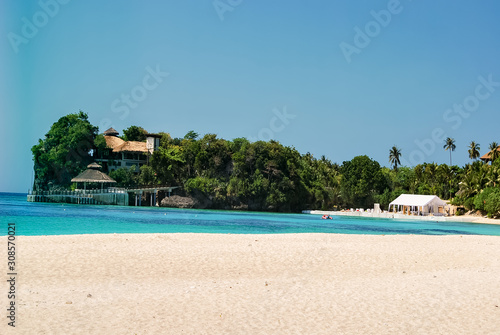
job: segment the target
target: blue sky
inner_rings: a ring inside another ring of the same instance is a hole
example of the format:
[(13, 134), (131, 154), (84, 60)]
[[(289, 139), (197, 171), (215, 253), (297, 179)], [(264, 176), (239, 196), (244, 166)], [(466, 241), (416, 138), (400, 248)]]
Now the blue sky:
[(338, 164), (364, 153), (387, 167), (389, 149), (396, 144), (402, 151), (402, 157), (409, 166), (424, 162), (449, 163), (449, 153), (443, 150), (442, 137), (452, 136), (457, 141), (452, 163), (462, 165), (469, 161), (466, 148), (472, 139), (480, 144), (484, 154), (490, 142), (499, 141), (500, 71), (498, 66), (500, 57), (500, 3), (496, 1), (427, 1), (423, 0), (381, 1), (267, 1), (261, 0), (147, 1), (99, 1), (59, 0), (23, 1), (7, 0), (1, 2), (0, 108), (1, 172), (0, 192), (26, 192), (33, 180), (31, 149), (59, 117), (82, 110), (88, 114), (91, 122), (103, 131), (110, 125), (120, 132), (131, 125), (139, 125), (151, 132), (164, 131), (181, 138), (191, 129), (202, 134), (214, 133), (223, 138), (275, 139), (304, 153), (310, 152), (317, 157), (324, 155)]

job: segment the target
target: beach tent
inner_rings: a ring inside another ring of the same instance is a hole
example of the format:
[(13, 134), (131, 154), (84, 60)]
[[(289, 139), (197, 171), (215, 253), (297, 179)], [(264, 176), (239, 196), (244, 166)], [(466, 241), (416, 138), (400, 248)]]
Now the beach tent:
[(403, 194), (389, 204), (389, 211), (393, 210), (391, 211), (398, 212), (419, 214), (434, 214), (439, 213), (439, 207), (444, 207), (447, 203), (438, 197), (434, 195), (421, 195), (407, 194)]
[(101, 183), (101, 191), (103, 188), (103, 183), (115, 183), (117, 182), (106, 174), (100, 171), (101, 167), (98, 163), (92, 163), (87, 166), (88, 169), (83, 172), (76, 177), (71, 180), (71, 182), (84, 182), (84, 193), (86, 190), (86, 183), (90, 182), (95, 183)]

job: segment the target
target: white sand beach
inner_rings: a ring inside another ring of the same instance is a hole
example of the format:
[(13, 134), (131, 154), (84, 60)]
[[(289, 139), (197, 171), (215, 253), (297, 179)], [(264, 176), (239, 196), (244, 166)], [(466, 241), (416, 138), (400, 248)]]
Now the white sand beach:
[[(496, 334), (500, 333), (500, 238), (479, 236), (388, 236), (313, 234), (262, 235), (178, 234), (120, 234), (116, 235), (92, 235), (17, 237), (18, 257), (18, 310), (15, 330), (7, 326), (7, 317), (1, 317), (0, 334)], [(8, 286), (2, 279), (0, 304), (6, 316)], [(0, 250), (6, 250), (6, 236), (1, 238)], [(7, 272), (6, 261), (0, 266), (4, 277)]]

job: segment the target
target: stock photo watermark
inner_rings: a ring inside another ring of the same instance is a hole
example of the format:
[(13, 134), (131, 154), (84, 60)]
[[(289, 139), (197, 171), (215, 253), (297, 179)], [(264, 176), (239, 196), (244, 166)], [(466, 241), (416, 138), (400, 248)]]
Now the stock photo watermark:
[(252, 142), (261, 141), (268, 141), (275, 138), (274, 137), (276, 134), (282, 132), (286, 127), (286, 126), (290, 124), (290, 121), (296, 118), (297, 115), (289, 114), (285, 105), (280, 112), (279, 108), (274, 108), (272, 112), (273, 112), (274, 116), (270, 119), (269, 123), (269, 127), (262, 128), (258, 133), (256, 137), (251, 137), (247, 138)]
[(23, 16), (21, 19), (22, 24), (19, 33), (10, 32), (6, 35), (13, 50), (17, 54), (21, 45), (26, 45), (35, 37), (36, 37), (40, 30), (48, 24), (51, 18), (54, 18), (59, 12), (62, 6), (68, 4), (71, 0), (41, 0), (37, 3), (41, 9), (37, 11), (29, 18)]
[[(468, 118), (479, 109), (481, 102), (487, 100), (497, 89), (500, 85), (500, 82), (493, 81), (493, 75), (489, 74), (486, 78), (480, 75), (477, 79), (479, 83), (475, 86), (474, 93), (464, 98), (461, 103), (456, 103), (444, 112), (442, 117), (445, 123), (449, 124), (453, 130), (457, 130), (462, 124), (464, 120)], [(413, 166), (424, 162), (425, 158), (431, 156), (436, 151), (437, 145), (441, 145), (447, 136), (443, 128), (437, 127), (432, 130), (430, 136), (422, 140), (416, 139), (414, 142), (418, 148), (412, 151), (408, 157), (408, 161), (402, 158), (401, 161), (405, 166)]]
[(231, 12), (237, 7), (243, 3), (243, 0), (214, 0), (212, 4), (218, 16), (221, 21), (224, 21), (224, 16), (226, 12)]
[(339, 45), (344, 57), (348, 63), (352, 63), (352, 56), (360, 54), (362, 50), (369, 46), (372, 40), (380, 35), (382, 29), (387, 27), (392, 21), (393, 17), (401, 13), (404, 8), (399, 0), (389, 0), (387, 4), (387, 8), (377, 11), (373, 10), (369, 12), (373, 20), (368, 21), (364, 26), (363, 29), (358, 26), (353, 27), (354, 35), (352, 43), (348, 43), (343, 40)]
[(16, 223), (10, 222), (7, 226), (7, 270), (8, 268), (7, 277), (8, 288), (7, 295), (8, 300), (7, 317), (7, 322), (8, 326), (15, 327), (16, 321), (16, 294), (17, 278), (16, 249)]
[[(119, 118), (122, 120), (126, 119), (130, 113), (131, 109), (134, 109), (138, 107), (140, 102), (144, 101), (148, 97), (149, 93), (157, 89), (170, 74), (161, 70), (159, 65), (154, 69), (148, 65), (145, 69), (146, 73), (143, 77), (141, 84), (133, 87), (129, 92), (120, 94), (120, 97), (112, 101), (111, 106), (112, 113), (120, 114)], [(108, 118), (103, 118), (99, 124), (99, 129), (106, 129), (112, 126), (112, 120)]]

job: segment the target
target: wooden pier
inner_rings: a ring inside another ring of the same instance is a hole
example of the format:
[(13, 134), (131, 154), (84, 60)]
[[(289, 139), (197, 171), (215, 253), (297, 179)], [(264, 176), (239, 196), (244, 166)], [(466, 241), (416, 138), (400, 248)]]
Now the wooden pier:
[(110, 188), (103, 190), (76, 190), (72, 191), (68, 190), (46, 191), (29, 191), (27, 197), (27, 202), (38, 202), (61, 203), (79, 204), (98, 205), (128, 205), (128, 194), (124, 189)]
[(29, 191), (27, 197), (27, 202), (38, 202), (61, 203), (99, 205), (116, 205), (129, 206), (129, 196), (135, 196), (134, 206), (141, 206), (143, 195), (147, 200), (149, 196), (149, 206), (159, 206), (158, 195), (158, 191), (165, 191), (169, 197), (174, 189), (179, 188), (178, 186), (146, 186), (144, 187), (132, 188), (128, 189), (124, 188), (116, 188), (114, 187), (106, 189), (86, 190), (76, 190), (72, 191), (68, 190), (46, 191)]
[(144, 193), (147, 199), (148, 193), (150, 198), (150, 202), (149, 202), (151, 206), (159, 206), (158, 200), (158, 191), (163, 191), (167, 192), (169, 197), (174, 189), (179, 188), (179, 186), (172, 187), (170, 186), (147, 186), (147, 187), (128, 189), (127, 188), (127, 192), (134, 194), (135, 198), (135, 203), (134, 201), (135, 206), (142, 206), (142, 196)]

